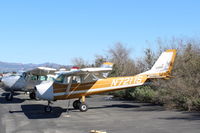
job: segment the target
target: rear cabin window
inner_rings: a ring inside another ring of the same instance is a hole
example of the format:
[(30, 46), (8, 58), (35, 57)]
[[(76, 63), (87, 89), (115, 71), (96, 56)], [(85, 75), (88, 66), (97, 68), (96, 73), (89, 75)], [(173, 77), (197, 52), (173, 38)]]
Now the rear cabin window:
[(98, 80), (98, 77), (93, 74), (89, 74), (82, 76), (82, 83), (86, 83), (93, 82)]
[(36, 75), (32, 75), (31, 78), (31, 80), (38, 81), (46, 81), (47, 80), (47, 76), (42, 76)]
[(72, 83), (76, 84), (77, 83), (81, 83), (81, 79), (80, 76), (73, 76), (73, 78)]

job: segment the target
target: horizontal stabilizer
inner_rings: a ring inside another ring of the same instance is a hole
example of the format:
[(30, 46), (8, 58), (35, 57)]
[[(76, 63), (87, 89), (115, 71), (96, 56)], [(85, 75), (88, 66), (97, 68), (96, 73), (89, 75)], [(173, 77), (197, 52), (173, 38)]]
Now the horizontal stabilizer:
[(104, 68), (112, 68), (113, 67), (113, 63), (109, 62), (104, 62), (101, 67)]

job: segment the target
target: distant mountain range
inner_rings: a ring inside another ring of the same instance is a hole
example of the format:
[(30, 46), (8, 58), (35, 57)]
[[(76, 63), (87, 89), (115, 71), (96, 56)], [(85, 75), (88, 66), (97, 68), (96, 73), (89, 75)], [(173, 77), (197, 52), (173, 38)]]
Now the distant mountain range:
[(43, 66), (44, 67), (49, 67), (58, 69), (62, 67), (70, 68), (69, 67), (71, 66), (66, 66), (54, 63), (50, 63), (36, 64), (29, 64), (15, 63), (1, 62), (0, 60), (0, 73), (5, 72), (13, 72), (24, 71), (29, 70), (34, 68)]

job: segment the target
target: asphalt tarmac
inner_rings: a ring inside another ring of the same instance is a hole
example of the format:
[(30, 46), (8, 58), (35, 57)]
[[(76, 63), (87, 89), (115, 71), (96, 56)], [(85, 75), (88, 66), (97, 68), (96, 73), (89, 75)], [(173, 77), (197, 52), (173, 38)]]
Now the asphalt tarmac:
[[(57, 101), (52, 105), (53, 109), (52, 113), (44, 113), (44, 107), (48, 103), (45, 101), (39, 101), (29, 100), (28, 95), (16, 95), (13, 100), (14, 101), (9, 102), (5, 101), (3, 96), (4, 92), (0, 89), (0, 133), (88, 133), (92, 130), (104, 131), (108, 133), (200, 133), (200, 113), (196, 113), (176, 111), (169, 111), (160, 106), (156, 106), (146, 103), (136, 103), (132, 101), (128, 101), (118, 100), (110, 98), (110, 96), (102, 95), (101, 96), (97, 95), (87, 98), (87, 103), (89, 106), (89, 110), (86, 112), (81, 112), (78, 110), (74, 110), (70, 104), (69, 109), (69, 113), (66, 112), (69, 101)], [(70, 100), (71, 105), (74, 100)]]

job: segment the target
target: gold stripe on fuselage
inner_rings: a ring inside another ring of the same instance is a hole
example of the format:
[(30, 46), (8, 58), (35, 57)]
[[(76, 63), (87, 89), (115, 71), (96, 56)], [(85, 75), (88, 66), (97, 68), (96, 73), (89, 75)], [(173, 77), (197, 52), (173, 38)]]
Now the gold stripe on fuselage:
[(78, 84), (72, 84), (72, 85), (68, 93), (67, 94), (67, 90), (66, 90), (68, 85), (66, 84), (62, 84), (54, 83), (53, 85), (54, 99), (57, 100), (61, 100), (75, 98), (79, 98), (82, 96), (84, 96), (96, 94), (110, 91), (114, 90), (118, 90), (128, 88), (132, 88), (132, 87), (144, 84), (147, 79), (147, 75), (135, 75), (137, 76), (119, 77), (115, 77), (103, 79), (98, 80), (95, 82), (86, 83)]

